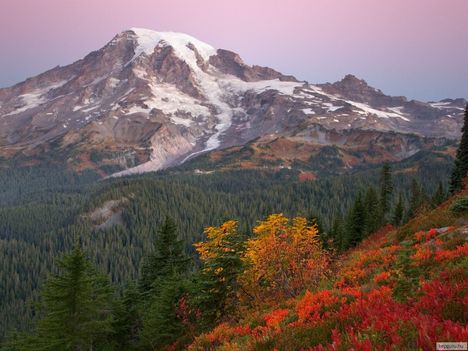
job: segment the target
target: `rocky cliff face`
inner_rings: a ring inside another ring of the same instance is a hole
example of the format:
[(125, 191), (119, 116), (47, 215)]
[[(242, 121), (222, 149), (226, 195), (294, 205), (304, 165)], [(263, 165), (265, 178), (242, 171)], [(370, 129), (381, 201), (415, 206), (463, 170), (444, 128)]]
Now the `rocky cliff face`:
[[(350, 131), (375, 131), (382, 133), (414, 134), (419, 138), (430, 137), (434, 139), (459, 137), (465, 100), (446, 100), (431, 103), (410, 101), (403, 97), (389, 97), (351, 75), (333, 84), (311, 85), (266, 67), (249, 66), (235, 53), (215, 48), (185, 34), (156, 32), (143, 29), (132, 29), (121, 33), (101, 49), (66, 67), (58, 67), (6, 89), (0, 89), (0, 156), (5, 160), (13, 156), (33, 158), (38, 155), (66, 155), (68, 164), (99, 168), (103, 165), (118, 165), (123, 169), (118, 175), (152, 171), (176, 165), (208, 151), (242, 145), (267, 135), (286, 136), (294, 135), (297, 142), (310, 140), (310, 135), (301, 132), (320, 128), (328, 135), (336, 134), (343, 136)], [(326, 145), (333, 145), (333, 140), (324, 139)]]

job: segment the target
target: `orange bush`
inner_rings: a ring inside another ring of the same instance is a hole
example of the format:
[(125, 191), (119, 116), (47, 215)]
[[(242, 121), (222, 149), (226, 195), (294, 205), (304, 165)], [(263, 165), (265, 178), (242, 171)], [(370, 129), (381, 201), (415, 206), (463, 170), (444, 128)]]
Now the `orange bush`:
[(316, 226), (309, 226), (305, 218), (297, 217), (291, 221), (281, 214), (269, 216), (266, 220), (259, 223), (254, 229), (255, 237), (247, 241), (245, 255), (243, 259), (246, 268), (240, 278), (241, 283), (246, 291), (258, 301), (264, 302), (273, 299), (293, 297), (308, 287), (315, 286), (328, 273), (329, 258), (323, 249), (319, 240)]

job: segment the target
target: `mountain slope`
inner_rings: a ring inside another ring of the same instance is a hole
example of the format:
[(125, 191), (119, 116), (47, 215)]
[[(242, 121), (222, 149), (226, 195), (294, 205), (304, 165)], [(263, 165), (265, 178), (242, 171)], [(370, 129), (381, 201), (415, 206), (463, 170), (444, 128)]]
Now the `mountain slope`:
[(124, 169), (119, 175), (158, 170), (176, 165), (207, 151), (241, 145), (270, 134), (279, 136), (302, 133), (301, 139), (320, 142), (309, 129), (324, 128), (331, 133), (342, 133), (350, 129), (386, 132), (409, 133), (436, 138), (456, 138), (459, 134), (464, 100), (446, 100), (436, 103), (409, 101), (401, 97), (390, 97), (352, 76), (346, 76), (342, 81), (333, 84), (311, 85), (265, 67), (246, 65), (238, 55), (229, 51), (215, 48), (185, 34), (177, 33), (162, 33), (144, 29), (134, 28), (119, 34), (103, 48), (68, 66), (56, 68), (6, 89), (0, 89), (0, 155), (5, 161), (13, 158), (37, 163), (43, 156), (62, 163), (64, 158), (69, 166), (78, 169), (112, 166), (111, 170)]
[[(194, 351), (203, 350), (312, 350), (316, 351), (333, 350), (433, 350), (437, 342), (462, 342), (468, 339), (466, 293), (468, 282), (466, 267), (468, 251), (468, 227), (466, 205), (468, 190), (436, 209), (421, 214), (399, 229), (387, 226), (371, 236), (356, 248), (344, 254), (328, 279), (324, 280), (319, 287), (304, 287), (305, 293), (296, 298), (276, 300), (239, 311), (238, 319), (233, 318), (196, 338), (188, 350)], [(464, 211), (452, 211), (454, 203), (460, 203), (463, 197), (465, 204)]]

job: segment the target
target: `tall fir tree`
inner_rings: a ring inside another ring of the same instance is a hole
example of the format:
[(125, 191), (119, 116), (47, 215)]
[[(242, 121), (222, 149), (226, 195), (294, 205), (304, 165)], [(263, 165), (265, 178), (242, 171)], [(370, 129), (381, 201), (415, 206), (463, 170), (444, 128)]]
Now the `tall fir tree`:
[(188, 296), (190, 289), (190, 282), (183, 276), (176, 273), (160, 283), (159, 290), (157, 294), (152, 297), (151, 302), (144, 314), (143, 321), (143, 327), (140, 336), (140, 348), (144, 350), (162, 350), (177, 341), (182, 342), (183, 336), (188, 335), (187, 321), (184, 317), (180, 315), (180, 302), (183, 297)]
[(399, 195), (397, 204), (395, 206), (392, 218), (392, 224), (396, 226), (400, 226), (398, 225), (402, 224), (405, 210), (403, 200), (401, 192)]
[(146, 296), (158, 286), (165, 279), (175, 274), (184, 274), (188, 269), (190, 260), (185, 253), (183, 240), (178, 239), (177, 227), (175, 223), (170, 217), (166, 217), (164, 224), (157, 232), (154, 238), (154, 251), (144, 258), (142, 266), (139, 287), (141, 293)]
[(379, 227), (381, 223), (379, 219), (380, 209), (378, 196), (376, 190), (371, 185), (367, 190), (364, 199), (364, 205), (366, 216), (366, 233), (369, 234), (375, 232)]
[(139, 343), (139, 335), (141, 328), (141, 314), (139, 302), (140, 302), (140, 294), (135, 284), (131, 283), (126, 286), (121, 297), (115, 301), (113, 309), (113, 320), (112, 327), (113, 331), (112, 338), (114, 351), (122, 351), (135, 350)]
[(381, 220), (384, 224), (387, 220), (387, 216), (390, 209), (391, 203), (391, 198), (393, 190), (392, 172), (390, 164), (387, 161), (383, 166), (380, 175), (380, 200)]
[(245, 249), (245, 235), (239, 233), (236, 221), (231, 220), (218, 227), (210, 227), (205, 230), (207, 237), (205, 242), (194, 244), (200, 256), (202, 266), (195, 279), (196, 292), (193, 297), (196, 305), (203, 313), (202, 325), (207, 326), (228, 316), (236, 310), (238, 303), (238, 291), (239, 287), (238, 276), (242, 268), (242, 262), (241, 258)]
[(330, 231), (330, 235), (334, 243), (335, 248), (339, 250), (344, 250), (346, 247), (346, 232), (345, 228), (344, 221), (341, 214), (339, 214), (334, 217), (332, 225)]
[(77, 243), (75, 247), (71, 252), (64, 255), (58, 262), (59, 273), (51, 276), (46, 282), (41, 294), (39, 319), (32, 335), (24, 337), (18, 350), (71, 351), (108, 350), (111, 344), (110, 339), (112, 332), (112, 308), (113, 292), (106, 277), (97, 273)]
[(178, 338), (183, 332), (183, 325), (177, 314), (177, 301), (184, 293), (188, 293), (186, 278), (189, 266), (190, 260), (185, 253), (183, 240), (178, 239), (177, 227), (171, 217), (166, 217), (165, 221), (155, 236), (154, 251), (146, 257), (143, 263), (139, 286), (140, 292), (143, 299), (141, 306), (143, 307), (141, 320), (142, 328), (139, 333), (140, 339), (140, 345), (143, 349), (160, 350)]
[(442, 182), (439, 182), (438, 186), (432, 197), (431, 201), (433, 206), (435, 207), (441, 204), (446, 198), (446, 193), (442, 184)]
[(423, 203), (423, 193), (420, 185), (418, 181), (414, 178), (413, 178), (411, 183), (410, 192), (410, 197), (409, 208), (408, 217), (413, 217), (418, 211), (421, 207)]
[(465, 108), (464, 119), (464, 124), (462, 128), (462, 135), (459, 147), (458, 148), (455, 162), (454, 167), (451, 178), (450, 191), (453, 194), (462, 189), (464, 179), (468, 173), (468, 103)]
[(346, 225), (346, 235), (345, 248), (353, 247), (361, 241), (366, 236), (367, 232), (367, 216), (361, 194), (358, 194), (355, 201), (353, 206), (350, 211), (347, 218)]

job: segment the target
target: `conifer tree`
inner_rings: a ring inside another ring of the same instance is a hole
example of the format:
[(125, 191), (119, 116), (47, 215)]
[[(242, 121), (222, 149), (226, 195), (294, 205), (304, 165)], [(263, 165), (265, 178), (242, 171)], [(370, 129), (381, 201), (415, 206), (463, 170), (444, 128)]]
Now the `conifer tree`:
[(154, 239), (154, 251), (145, 258), (142, 265), (139, 287), (142, 294), (147, 295), (163, 280), (175, 274), (181, 274), (187, 271), (189, 264), (189, 259), (185, 253), (183, 240), (178, 239), (176, 223), (170, 217), (166, 217), (164, 224), (157, 232)]
[(364, 199), (364, 205), (366, 217), (366, 230), (367, 234), (373, 233), (379, 228), (380, 224), (380, 220), (379, 216), (380, 212), (379, 201), (377, 194), (374, 187), (370, 186), (367, 190)]
[(196, 278), (197, 293), (195, 295), (195, 301), (197, 306), (203, 313), (203, 319), (202, 324), (208, 325), (229, 315), (236, 307), (238, 303), (237, 289), (239, 288), (237, 278), (242, 266), (241, 257), (245, 249), (244, 244), (245, 237), (239, 233), (236, 221), (231, 220), (218, 227), (212, 227), (206, 228), (205, 232), (207, 236), (207, 241), (195, 244), (196, 249), (200, 255), (202, 266)]
[(122, 297), (115, 301), (113, 309), (113, 317), (114, 319), (112, 325), (113, 333), (112, 338), (114, 346), (114, 350), (126, 351), (135, 349), (137, 347), (139, 339), (139, 333), (141, 329), (141, 312), (139, 308), (140, 295), (136, 286), (131, 282), (123, 291)]
[(386, 222), (386, 218), (390, 207), (391, 201), (391, 197), (393, 190), (393, 184), (392, 180), (391, 167), (388, 162), (383, 165), (380, 176), (380, 198), (381, 218), (383, 222)]
[(398, 226), (402, 223), (404, 214), (404, 207), (402, 195), (400, 192), (398, 199), (398, 201), (395, 207), (392, 219), (392, 224), (396, 226)]
[(467, 176), (468, 172), (468, 103), (465, 108), (464, 120), (464, 124), (462, 128), (462, 135), (459, 147), (458, 148), (455, 162), (454, 167), (451, 178), (450, 188), (450, 192), (453, 194), (462, 189), (463, 179)]
[(362, 199), (362, 195), (358, 194), (353, 206), (350, 211), (348, 215), (346, 226), (346, 240), (345, 247), (347, 248), (355, 246), (358, 243), (364, 238), (367, 232), (367, 218), (364, 205)]
[(415, 215), (421, 206), (423, 202), (423, 197), (422, 190), (418, 182), (414, 177), (412, 181), (410, 189), (410, 197), (409, 210), (408, 217), (411, 217)]
[(190, 284), (184, 277), (176, 273), (160, 283), (158, 294), (154, 296), (143, 318), (143, 328), (140, 334), (141, 338), (140, 346), (145, 350), (162, 350), (169, 345), (173, 343), (188, 332), (182, 316), (178, 315), (179, 300), (190, 292)]
[(166, 217), (164, 224), (157, 233), (155, 240), (154, 251), (144, 260), (140, 282), (140, 289), (143, 299), (142, 328), (140, 333), (141, 341), (141, 346), (145, 349), (157, 350), (162, 349), (183, 333), (183, 326), (177, 315), (176, 304), (181, 295), (188, 292), (187, 285), (185, 281), (189, 265), (189, 258), (185, 255), (183, 241), (178, 239), (177, 228), (172, 218)]
[(112, 320), (111, 309), (113, 293), (107, 278), (97, 273), (85, 256), (78, 244), (72, 251), (64, 255), (58, 262), (60, 272), (49, 277), (41, 293), (40, 310), (41, 318), (38, 322), (32, 336), (26, 338), (28, 342), (22, 345), (18, 350), (82, 351), (106, 349), (110, 343), (109, 338), (112, 332)]
[(335, 243), (335, 247), (340, 250), (344, 250), (346, 247), (346, 241), (344, 223), (343, 219), (341, 215), (339, 215), (334, 218), (331, 229), (330, 230), (330, 235)]
[(439, 182), (437, 189), (432, 197), (432, 202), (433, 206), (437, 206), (441, 204), (446, 198), (446, 194), (443, 187), (442, 182)]

